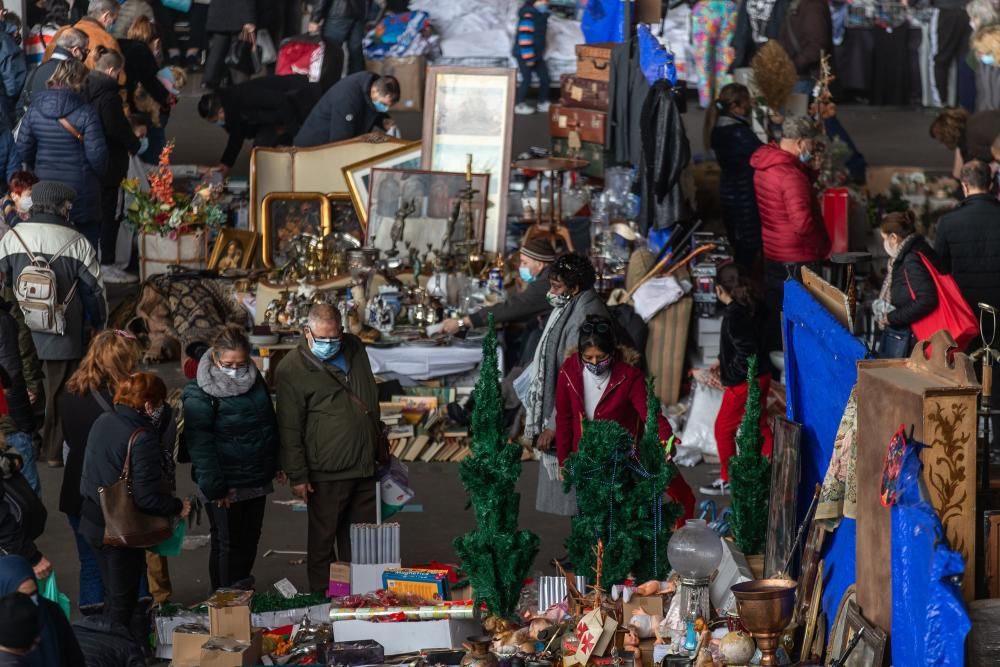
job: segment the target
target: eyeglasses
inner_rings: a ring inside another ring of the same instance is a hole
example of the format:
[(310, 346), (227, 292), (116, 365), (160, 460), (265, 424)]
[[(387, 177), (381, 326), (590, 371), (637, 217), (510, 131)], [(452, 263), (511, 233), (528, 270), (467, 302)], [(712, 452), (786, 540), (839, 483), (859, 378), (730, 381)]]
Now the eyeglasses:
[(580, 326), (580, 331), (585, 334), (591, 334), (595, 333), (605, 334), (610, 333), (611, 329), (610, 325), (605, 322), (586, 322)]

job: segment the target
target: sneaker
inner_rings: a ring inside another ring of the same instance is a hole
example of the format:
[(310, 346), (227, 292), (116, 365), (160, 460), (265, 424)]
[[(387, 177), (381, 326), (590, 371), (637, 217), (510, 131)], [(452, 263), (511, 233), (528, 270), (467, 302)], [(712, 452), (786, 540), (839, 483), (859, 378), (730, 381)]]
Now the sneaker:
[(202, 59), (200, 53), (190, 53), (186, 55), (185, 62), (185, 66), (188, 71), (193, 73), (202, 71), (203, 69)]
[(131, 284), (139, 281), (137, 276), (126, 272), (114, 265), (106, 265), (102, 267), (102, 278), (106, 284)]
[(550, 102), (546, 101), (538, 103), (536, 108), (539, 113), (547, 113), (550, 108)]
[(711, 496), (724, 496), (729, 494), (729, 483), (719, 478), (714, 481), (710, 486), (701, 486), (699, 489), (700, 493)]
[(524, 103), (520, 103), (516, 105), (514, 110), (516, 114), (523, 115), (530, 115), (535, 112), (535, 108), (528, 104)]

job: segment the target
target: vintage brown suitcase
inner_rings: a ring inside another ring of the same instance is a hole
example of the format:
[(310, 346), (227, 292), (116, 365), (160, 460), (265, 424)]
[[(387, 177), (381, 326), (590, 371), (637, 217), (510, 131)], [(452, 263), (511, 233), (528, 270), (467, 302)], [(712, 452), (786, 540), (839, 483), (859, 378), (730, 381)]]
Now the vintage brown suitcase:
[(605, 112), (609, 111), (609, 83), (605, 81), (594, 81), (570, 74), (562, 75), (560, 82), (561, 98), (560, 102), (563, 107), (582, 108)]
[(555, 137), (569, 137), (573, 132), (584, 142), (603, 144), (605, 140), (605, 124), (607, 113), (605, 112), (574, 108), (567, 108), (561, 105), (551, 105), (549, 112), (549, 120), (550, 136)]
[(606, 82), (610, 80), (610, 61), (613, 47), (616, 43), (597, 43), (593, 44), (578, 44), (575, 48), (577, 56), (577, 67), (576, 76), (581, 78)]

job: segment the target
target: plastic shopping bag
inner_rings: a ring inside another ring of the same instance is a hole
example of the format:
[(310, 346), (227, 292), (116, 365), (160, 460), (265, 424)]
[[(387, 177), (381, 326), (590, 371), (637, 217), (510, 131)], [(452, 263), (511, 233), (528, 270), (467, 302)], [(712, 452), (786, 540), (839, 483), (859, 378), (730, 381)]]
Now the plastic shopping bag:
[(172, 536), (148, 550), (165, 557), (176, 557), (180, 555), (184, 541), (186, 530), (186, 521), (182, 520), (176, 522)]
[(56, 577), (54, 572), (38, 582), (39, 594), (44, 598), (58, 605), (69, 620), (71, 613), (71, 602), (68, 596), (63, 593), (58, 589)]
[(721, 407), (723, 392), (717, 389), (701, 383), (696, 383), (690, 412), (681, 440), (685, 447), (699, 447), (704, 457), (712, 457), (711, 461), (717, 459), (718, 455), (714, 429), (715, 421)]
[(389, 465), (382, 470), (379, 476), (379, 482), (381, 501), (381, 512), (383, 520), (398, 512), (414, 498), (414, 492), (408, 485), (408, 468), (395, 457), (391, 457)]

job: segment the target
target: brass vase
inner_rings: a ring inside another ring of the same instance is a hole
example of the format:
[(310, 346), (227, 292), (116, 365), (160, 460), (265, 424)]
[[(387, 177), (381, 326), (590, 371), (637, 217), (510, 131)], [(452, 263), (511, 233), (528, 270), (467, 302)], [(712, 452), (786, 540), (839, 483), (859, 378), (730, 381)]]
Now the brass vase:
[(779, 665), (776, 655), (781, 633), (790, 624), (793, 614), (797, 582), (783, 579), (765, 579), (749, 581), (730, 587), (736, 599), (737, 608), (742, 624), (751, 634), (762, 654), (760, 665)]

